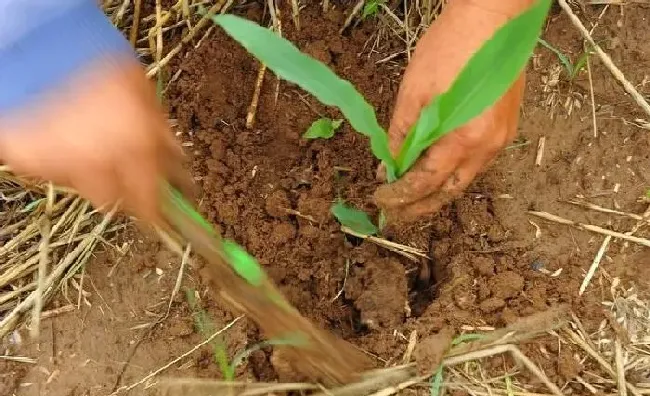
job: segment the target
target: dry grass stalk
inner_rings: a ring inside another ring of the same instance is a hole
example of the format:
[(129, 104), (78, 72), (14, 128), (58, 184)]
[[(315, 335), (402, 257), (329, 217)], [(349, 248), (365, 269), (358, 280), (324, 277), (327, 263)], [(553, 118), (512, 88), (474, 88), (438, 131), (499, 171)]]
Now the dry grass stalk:
[[(387, 396), (399, 393), (405, 389), (420, 384), (425, 384), (437, 368), (431, 368), (431, 372), (424, 375), (418, 374), (414, 364), (403, 364), (398, 366), (368, 371), (360, 381), (332, 389), (325, 389), (318, 385), (305, 383), (283, 384), (263, 384), (187, 379), (164, 379), (158, 385), (165, 395), (182, 395), (190, 393), (199, 395), (220, 394), (227, 390), (235, 390), (237, 394), (250, 396), (286, 394), (293, 391), (321, 390), (309, 395), (314, 396)], [(550, 382), (544, 373), (511, 343), (529, 340), (566, 325), (566, 308), (559, 308), (525, 318), (506, 328), (487, 334), (482, 339), (453, 347), (446, 355), (442, 364), (449, 367), (501, 353), (511, 353), (515, 359), (528, 368), (546, 384), (554, 395), (560, 395), (558, 387)], [(505, 393), (493, 388), (489, 394), (542, 395), (529, 392), (519, 392)], [(446, 381), (446, 387), (467, 390), (467, 385), (457, 386)]]
[(583, 294), (590, 282), (598, 267), (611, 240), (611, 235), (607, 235), (603, 241), (600, 248), (595, 257), (587, 273), (579, 290), (579, 295)]
[(581, 223), (570, 220), (546, 212), (528, 211), (529, 214), (554, 222), (561, 224), (573, 226), (579, 229), (587, 231), (594, 232), (599, 234), (612, 236), (612, 237), (629, 241), (648, 247), (650, 247), (650, 240), (643, 238), (637, 237), (614, 231), (597, 226), (594, 225)]
[(638, 221), (645, 221), (642, 215), (638, 215), (633, 213), (625, 212), (603, 207), (592, 203), (575, 200), (568, 200), (564, 201), (570, 204), (582, 207), (588, 209), (604, 213), (611, 214), (628, 217), (634, 219)]
[(359, 0), (355, 5), (346, 19), (343, 26), (342, 27), (339, 32), (341, 34), (350, 26), (356, 15), (360, 12), (363, 7), (365, 3), (365, 0)]
[(267, 66), (263, 62), (260, 66), (254, 90), (253, 96), (246, 119), (246, 127), (249, 129), (253, 128), (256, 114), (260, 97), (261, 89), (265, 74)]
[(299, 7), (298, 0), (291, 0), (292, 14), (292, 18), (294, 22), (294, 24), (297, 30), (300, 31), (300, 24), (299, 13), (300, 9)]
[(233, 1), (221, 0), (212, 6), (193, 28), (182, 38), (180, 43), (171, 50), (161, 59), (148, 67), (147, 72), (147, 77), (153, 77), (166, 65), (177, 55), (180, 53), (184, 45), (192, 41), (199, 31), (203, 29), (211, 20), (209, 18), (219, 12), (224, 13), (228, 10), (228, 5)]
[(545, 136), (541, 136), (538, 141), (536, 158), (535, 161), (535, 165), (537, 166), (541, 166), (543, 157), (545, 150), (545, 143), (546, 139)]
[(615, 341), (615, 362), (617, 378), (618, 390), (620, 396), (627, 396), (627, 383), (625, 377), (625, 373), (623, 351), (620, 340), (617, 338)]
[(418, 257), (431, 260), (422, 250), (405, 245), (386, 240), (386, 239), (358, 233), (347, 227), (342, 226), (340, 230), (346, 234), (360, 238), (401, 255), (415, 262), (421, 262)]
[(141, 0), (135, 0), (134, 7), (133, 20), (130, 32), (129, 33), (129, 40), (132, 46), (135, 47), (137, 41), (139, 30), (140, 19), (141, 7)]
[[(108, 213), (98, 225), (100, 215), (81, 199), (49, 184), (36, 185), (21, 179), (10, 173), (8, 167), (3, 167), (0, 177), (0, 190), (5, 198), (2, 203), (3, 210), (0, 214), (0, 223), (5, 231), (0, 237), (0, 315), (0, 339), (15, 330), (28, 311), (32, 311), (30, 327), (32, 337), (38, 335), (40, 321), (45, 313), (41, 312), (53, 296), (57, 289), (76, 273), (102, 239), (102, 234), (116, 230), (108, 227), (117, 209)], [(56, 257), (56, 262), (48, 262)]]

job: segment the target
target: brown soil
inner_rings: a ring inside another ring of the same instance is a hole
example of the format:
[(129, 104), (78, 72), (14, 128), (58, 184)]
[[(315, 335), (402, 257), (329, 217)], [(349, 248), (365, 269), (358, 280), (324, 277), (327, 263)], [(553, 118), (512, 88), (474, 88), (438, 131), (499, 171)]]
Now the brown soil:
[[(258, 70), (257, 62), (218, 29), (209, 38), (171, 66), (182, 71), (165, 96), (192, 159), (192, 172), (202, 192), (200, 209), (224, 234), (246, 247), (259, 261), (290, 302), (307, 318), (373, 356), (380, 367), (400, 362), (413, 329), (424, 343), (414, 355), (437, 362), (441, 353), (426, 338), (451, 329), (457, 333), (468, 327), (503, 327), (523, 317), (566, 303), (592, 332), (607, 315), (600, 304), (607, 288), (599, 279), (605, 273), (645, 285), (645, 278), (639, 277), (642, 249), (613, 242), (598, 274), (583, 296), (578, 296), (579, 286), (602, 240), (600, 236), (547, 223), (526, 214), (532, 208), (625, 232), (635, 221), (576, 208), (560, 201), (582, 195), (593, 203), (641, 214), (646, 206), (636, 201), (650, 184), (644, 172), (650, 165), (648, 132), (626, 123), (642, 116), (599, 62), (592, 63), (599, 136), (593, 137), (587, 73), (581, 73), (574, 82), (543, 88), (559, 63), (551, 52), (539, 48), (529, 73), (519, 140), (530, 144), (508, 148), (464, 195), (437, 214), (407, 226), (387, 227), (386, 238), (426, 250), (433, 258), (431, 279), (422, 283), (419, 265), (363, 240), (344, 236), (329, 212), (330, 203), (339, 197), (376, 215), (371, 197), (378, 184), (375, 177), (377, 162), (369, 152), (367, 141), (344, 124), (334, 138), (326, 141), (304, 141), (300, 136), (320, 114), (337, 118), (338, 114), (284, 81), (277, 92), (275, 76), (266, 73), (254, 129), (247, 130), (245, 120)], [(182, 292), (175, 300), (168, 318), (150, 332), (137, 326), (157, 320), (153, 313), (165, 312), (180, 261), (156, 242), (135, 240), (128, 259), (112, 251), (101, 254), (87, 269), (89, 300), (77, 312), (45, 321), (42, 341), (25, 352), (40, 358), (36, 368), (28, 371), (25, 365), (11, 364), (0, 373), (0, 394), (105, 395), (119, 385), (129, 385), (205, 338), (194, 328), (192, 314)], [(403, 48), (401, 40), (384, 38), (371, 53), (375, 21), (364, 22), (342, 36), (337, 32), (346, 16), (338, 9), (323, 15), (316, 3), (301, 10), (302, 31), (296, 33), (289, 17), (283, 19), (283, 35), (354, 83), (377, 110), (381, 124), (388, 124), (404, 61), (376, 63), (380, 59)], [(646, 93), (650, 92), (647, 75), (650, 53), (647, 6), (635, 5), (606, 12), (595, 34), (630, 80)], [(522, 351), (544, 369), (552, 381), (582, 395), (586, 390), (572, 379), (591, 363), (579, 364), (568, 345), (559, 351), (556, 339), (544, 337), (522, 346)], [(265, 381), (296, 380), (279, 353), (268, 347), (254, 353), (237, 371), (238, 378)], [(183, 285), (196, 290), (217, 329), (234, 318), (206, 287), (204, 266), (189, 267)], [(544, 38), (576, 60), (583, 43), (564, 15), (554, 15)], [(172, 367), (165, 375), (220, 378), (221, 374), (208, 347)], [(262, 340), (257, 328), (244, 318), (224, 335), (230, 356)], [(540, 136), (547, 136), (542, 166), (534, 166)], [(253, 5), (244, 10), (247, 17), (260, 20), (261, 8)], [(595, 21), (601, 9), (590, 8), (588, 17)], [(493, 368), (503, 370), (502, 359)], [(538, 239), (534, 222), (542, 230)]]

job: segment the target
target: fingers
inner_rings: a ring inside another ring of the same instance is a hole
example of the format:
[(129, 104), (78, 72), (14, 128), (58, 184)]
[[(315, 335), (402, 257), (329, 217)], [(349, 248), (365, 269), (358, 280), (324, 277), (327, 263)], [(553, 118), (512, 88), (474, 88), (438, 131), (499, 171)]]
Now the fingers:
[(460, 164), (466, 155), (456, 137), (451, 135), (442, 139), (428, 150), (409, 172), (393, 183), (381, 186), (375, 193), (375, 199), (378, 205), (386, 210), (405, 206), (417, 202), (429, 195), (433, 191), (438, 190)]
[(423, 216), (432, 214), (438, 211), (445, 205), (462, 194), (464, 190), (468, 187), (481, 170), (489, 163), (493, 156), (482, 156), (468, 159), (452, 172), (441, 187), (430, 194), (415, 202), (398, 207), (394, 207), (388, 214), (389, 219), (398, 215), (402, 221), (413, 221)]
[(118, 200), (119, 192), (117, 176), (115, 170), (110, 163), (97, 163), (96, 166), (90, 167), (86, 164), (84, 164), (87, 168), (83, 171), (78, 171), (73, 174), (69, 175), (70, 183), (71, 186), (76, 186), (78, 193), (90, 201), (94, 207), (104, 212), (108, 210)]

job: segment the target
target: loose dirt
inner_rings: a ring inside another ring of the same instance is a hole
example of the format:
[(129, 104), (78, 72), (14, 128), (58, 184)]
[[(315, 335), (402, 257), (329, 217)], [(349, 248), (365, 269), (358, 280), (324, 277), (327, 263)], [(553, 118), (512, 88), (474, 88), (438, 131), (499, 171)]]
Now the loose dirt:
[[(642, 214), (647, 205), (636, 201), (650, 185), (648, 178), (650, 135), (629, 122), (642, 116), (600, 63), (591, 58), (599, 137), (593, 137), (587, 72), (580, 73), (573, 83), (554, 79), (561, 65), (552, 53), (539, 47), (530, 67), (518, 143), (503, 151), (490, 169), (473, 184), (464, 195), (438, 213), (407, 226), (387, 227), (385, 237), (430, 252), (432, 276), (422, 280), (419, 264), (343, 233), (328, 211), (332, 202), (339, 197), (376, 216), (371, 197), (377, 185), (377, 163), (369, 152), (368, 142), (344, 123), (333, 139), (306, 141), (300, 136), (318, 116), (340, 117), (293, 86), (266, 74), (253, 130), (244, 125), (260, 64), (217, 28), (200, 46), (173, 62), (171, 71), (181, 73), (164, 95), (191, 160), (193, 175), (200, 189), (200, 210), (229, 238), (236, 240), (255, 256), (291, 303), (315, 324), (354, 344), (381, 367), (401, 362), (412, 330), (425, 343), (414, 356), (423, 361), (439, 361), (440, 353), (426, 338), (442, 332), (505, 326), (523, 317), (566, 303), (591, 333), (609, 316), (600, 303), (609, 293), (604, 281), (616, 277), (647, 288), (641, 248), (613, 241), (595, 279), (582, 297), (577, 292), (603, 237), (547, 223), (526, 214), (529, 209), (540, 210), (626, 232), (635, 221), (580, 209), (561, 201), (579, 195), (596, 204)], [(41, 395), (105, 395), (119, 386), (130, 385), (206, 338), (193, 327), (193, 315), (182, 292), (174, 299), (169, 317), (150, 331), (144, 326), (157, 320), (154, 313), (165, 312), (180, 261), (151, 239), (137, 236), (126, 258), (111, 250), (101, 254), (86, 270), (88, 296), (82, 299), (80, 311), (44, 321), (43, 340), (25, 351), (40, 358), (36, 368), (11, 363), (0, 373), (0, 394)], [(399, 38), (376, 40), (377, 22), (369, 19), (340, 36), (339, 31), (346, 16), (338, 8), (323, 15), (318, 5), (309, 3), (300, 13), (303, 30), (295, 32), (288, 9), (283, 15), (283, 35), (354, 83), (375, 107), (382, 125), (388, 124), (405, 59), (382, 60), (404, 48)], [(594, 34), (639, 89), (649, 94), (650, 36), (647, 6), (632, 5), (606, 12)], [(559, 346), (551, 336), (526, 343), (521, 350), (545, 370), (551, 381), (585, 395), (585, 387), (572, 380), (589, 366), (576, 360), (570, 346)], [(236, 372), (239, 379), (298, 381), (272, 347), (254, 352)], [(195, 291), (217, 330), (234, 319), (206, 288), (204, 267), (198, 263), (188, 268), (183, 285)], [(545, 39), (576, 60), (581, 53), (582, 41), (563, 14), (553, 15)], [(165, 373), (171, 376), (218, 378), (222, 377), (208, 346)], [(230, 356), (262, 340), (255, 326), (244, 318), (223, 334)], [(262, 8), (252, 3), (242, 13), (253, 20), (262, 18)], [(535, 166), (538, 139), (547, 138), (541, 166)], [(587, 18), (595, 22), (602, 8), (589, 7)], [(485, 367), (503, 371), (504, 360), (496, 359)], [(76, 303), (77, 291), (69, 296)]]

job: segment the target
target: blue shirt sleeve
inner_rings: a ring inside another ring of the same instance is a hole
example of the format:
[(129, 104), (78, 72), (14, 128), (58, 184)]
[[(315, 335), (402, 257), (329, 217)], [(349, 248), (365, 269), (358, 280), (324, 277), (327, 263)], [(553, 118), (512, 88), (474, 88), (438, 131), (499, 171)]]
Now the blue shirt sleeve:
[[(0, 43), (0, 116), (28, 105), (44, 94), (66, 84), (67, 80), (81, 70), (88, 64), (100, 58), (110, 61), (112, 55), (129, 55), (135, 57), (135, 53), (127, 40), (111, 23), (95, 1), (79, 1), (52, 17), (42, 19), (42, 23), (36, 25), (12, 41)], [(1, 20), (10, 20), (12, 16), (7, 14), (13, 9), (0, 7)], [(26, 4), (30, 1), (21, 0)]]

